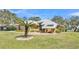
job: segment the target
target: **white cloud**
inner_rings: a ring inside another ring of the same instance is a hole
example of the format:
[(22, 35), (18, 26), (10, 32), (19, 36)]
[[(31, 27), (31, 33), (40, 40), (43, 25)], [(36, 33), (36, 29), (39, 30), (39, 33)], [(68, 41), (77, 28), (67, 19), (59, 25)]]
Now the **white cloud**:
[(79, 16), (79, 12), (75, 12), (68, 15), (72, 16)]
[(9, 10), (12, 12), (17, 14), (20, 13), (24, 13), (28, 11), (28, 10), (23, 9), (19, 9), (15, 11), (13, 10)]

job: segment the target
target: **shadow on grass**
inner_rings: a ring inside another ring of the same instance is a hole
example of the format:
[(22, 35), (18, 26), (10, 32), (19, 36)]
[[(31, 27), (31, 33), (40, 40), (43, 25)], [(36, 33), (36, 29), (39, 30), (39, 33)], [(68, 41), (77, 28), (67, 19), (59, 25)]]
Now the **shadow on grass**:
[(32, 35), (24, 36), (25, 35), (20, 35), (15, 37), (17, 38), (15, 39), (20, 40), (30, 40), (34, 37)]

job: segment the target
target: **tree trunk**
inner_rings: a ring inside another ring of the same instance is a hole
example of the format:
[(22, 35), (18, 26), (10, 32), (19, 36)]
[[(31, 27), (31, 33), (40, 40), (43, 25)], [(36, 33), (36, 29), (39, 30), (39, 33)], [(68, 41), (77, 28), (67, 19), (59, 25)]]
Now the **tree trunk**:
[(77, 30), (77, 28), (75, 26), (74, 32), (78, 31)]
[(28, 33), (28, 27), (29, 26), (25, 25), (25, 37), (27, 37)]
[(21, 30), (20, 25), (18, 25), (18, 30)]
[(39, 24), (39, 29), (41, 33), (42, 31), (42, 26), (43, 25)]

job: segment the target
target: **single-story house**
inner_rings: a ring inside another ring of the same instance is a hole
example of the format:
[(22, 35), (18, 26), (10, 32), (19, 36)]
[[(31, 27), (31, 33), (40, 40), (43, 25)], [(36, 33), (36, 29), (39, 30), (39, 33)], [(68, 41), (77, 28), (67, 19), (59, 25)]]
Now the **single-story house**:
[(54, 32), (54, 31), (58, 24), (50, 20), (42, 20), (41, 22), (40, 20), (41, 26), (41, 31), (44, 32), (50, 32), (48, 33)]
[(5, 24), (0, 24), (0, 30), (6, 30), (7, 29), (7, 25)]
[[(14, 26), (18, 31), (19, 29), (18, 30), (19, 26), (18, 24), (7, 24), (9, 25), (5, 24), (0, 24), (0, 28), (1, 32), (3, 30), (8, 30), (6, 29), (10, 26)], [(22, 28), (21, 29), (25, 28), (21, 26)]]

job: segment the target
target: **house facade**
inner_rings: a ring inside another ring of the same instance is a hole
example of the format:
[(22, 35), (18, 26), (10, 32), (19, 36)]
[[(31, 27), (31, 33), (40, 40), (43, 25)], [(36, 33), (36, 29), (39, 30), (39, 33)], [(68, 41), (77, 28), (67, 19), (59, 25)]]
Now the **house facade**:
[(50, 20), (44, 20), (40, 21), (41, 25), (40, 23), (41, 27), (41, 32), (46, 32), (50, 33), (54, 32), (56, 27), (57, 27), (58, 24)]

